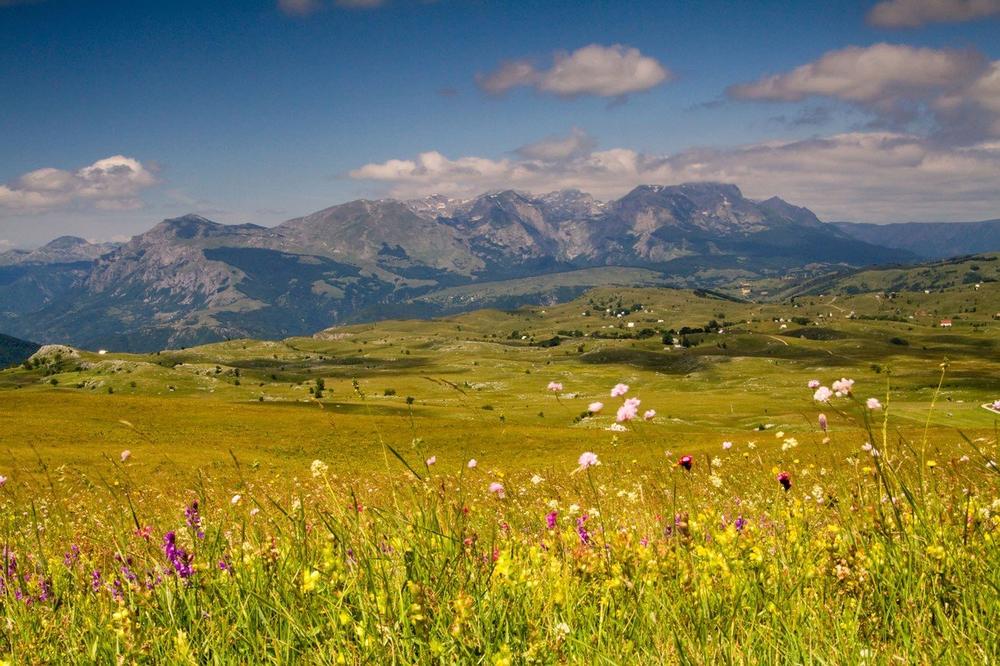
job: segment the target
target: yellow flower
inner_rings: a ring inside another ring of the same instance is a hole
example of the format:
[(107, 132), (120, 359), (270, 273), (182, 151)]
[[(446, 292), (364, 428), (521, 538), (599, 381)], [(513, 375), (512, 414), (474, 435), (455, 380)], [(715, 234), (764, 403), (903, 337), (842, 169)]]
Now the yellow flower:
[(927, 467), (932, 469), (936, 467), (937, 465), (936, 461), (932, 460), (928, 460), (927, 459), (926, 464)]
[(308, 570), (303, 572), (303, 578), (301, 587), (302, 593), (308, 593), (314, 591), (320, 579), (320, 573), (315, 570)]

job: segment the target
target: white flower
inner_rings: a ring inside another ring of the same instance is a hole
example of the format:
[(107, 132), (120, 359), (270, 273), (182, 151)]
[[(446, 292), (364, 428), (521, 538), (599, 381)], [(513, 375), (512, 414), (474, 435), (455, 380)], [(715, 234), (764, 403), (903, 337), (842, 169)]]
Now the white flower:
[(733, 445), (731, 441), (725, 441), (723, 442), (722, 443), (722, 448), (725, 450), (729, 450)]
[(322, 477), (326, 475), (328, 471), (328, 465), (324, 462), (318, 459), (313, 461), (310, 468), (313, 477), (318, 478)]
[(543, 477), (537, 474), (534, 474), (531, 478), (531, 483), (535, 485), (537, 485), (544, 481)]
[(231, 499), (231, 504), (234, 505), (238, 504), (241, 500), (241, 495), (239, 494), (235, 494)]
[(720, 488), (723, 484), (723, 480), (718, 476), (713, 473), (710, 477), (710, 481), (715, 488)]
[(882, 405), (878, 399), (873, 397), (869, 397), (866, 402), (867, 409), (874, 411), (882, 410)]

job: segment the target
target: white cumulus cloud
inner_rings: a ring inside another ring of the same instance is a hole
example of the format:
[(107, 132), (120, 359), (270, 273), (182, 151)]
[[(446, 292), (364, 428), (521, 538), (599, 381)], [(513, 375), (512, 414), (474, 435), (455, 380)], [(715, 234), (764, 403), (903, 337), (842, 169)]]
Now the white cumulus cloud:
[(868, 47), (853, 46), (828, 52), (817, 60), (800, 66), (788, 72), (766, 76), (756, 81), (730, 86), (726, 92), (732, 99), (780, 102), (796, 102), (815, 96), (841, 100), (872, 112), (886, 125), (899, 127), (918, 119), (929, 118), (936, 124), (935, 132), (954, 141), (970, 143), (991, 136), (1000, 136), (1000, 106), (997, 102), (998, 63), (989, 61), (981, 54), (973, 50), (936, 49), (879, 43)]
[(120, 210), (140, 207), (142, 203), (138, 196), (140, 191), (157, 183), (154, 170), (135, 159), (120, 155), (114, 155), (73, 171), (47, 167), (25, 173), (11, 183), (0, 185), (0, 208), (21, 212), (38, 212), (83, 205), (105, 210)]
[(963, 22), (1000, 14), (1000, 0), (884, 0), (874, 6), (868, 14), (868, 20), (872, 25), (889, 28), (917, 27), (931, 23)]
[(407, 198), (436, 193), (465, 197), (488, 190), (514, 188), (538, 193), (576, 187), (605, 199), (618, 197), (640, 184), (671, 184), (696, 181), (723, 181), (738, 184), (749, 196), (762, 198), (776, 195), (814, 210), (822, 219), (876, 221), (973, 219), (995, 217), (1000, 205), (1000, 143), (984, 143), (958, 148), (945, 148), (917, 135), (892, 132), (855, 132), (805, 140), (765, 142), (730, 148), (691, 149), (672, 155), (652, 155), (626, 148), (588, 151), (571, 156), (527, 157), (494, 159), (468, 156), (451, 159), (434, 150), (410, 159), (399, 159), (365, 165), (351, 172), (351, 178), (376, 182), (392, 196)]
[(568, 136), (556, 136), (548, 137), (539, 141), (528, 144), (519, 148), (515, 151), (519, 156), (529, 159), (534, 159), (552, 161), (562, 160), (588, 153), (596, 146), (596, 141), (580, 128), (573, 128)]
[(481, 88), (491, 94), (500, 94), (516, 87), (531, 87), (540, 92), (563, 96), (592, 95), (604, 97), (617, 97), (648, 90), (674, 77), (670, 70), (654, 58), (641, 54), (638, 49), (617, 44), (610, 46), (592, 44), (570, 52), (557, 52), (549, 69), (539, 69), (527, 59), (506, 62), (493, 72), (476, 76)]
[(927, 91), (935, 91), (967, 84), (983, 71), (986, 61), (975, 52), (914, 47), (882, 43), (867, 47), (850, 47), (826, 53), (816, 61), (798, 67), (787, 73), (768, 76), (755, 82), (731, 86), (728, 90), (730, 96), (739, 99), (753, 99), (783, 101), (797, 101), (813, 95), (834, 97), (855, 102), (882, 104), (903, 96), (926, 95)]

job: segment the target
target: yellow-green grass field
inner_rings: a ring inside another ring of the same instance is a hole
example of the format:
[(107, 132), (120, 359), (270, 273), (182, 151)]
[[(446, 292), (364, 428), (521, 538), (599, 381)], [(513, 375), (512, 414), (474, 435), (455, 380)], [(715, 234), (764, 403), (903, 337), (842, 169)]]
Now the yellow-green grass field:
[[(596, 290), (571, 303), (503, 312), (486, 310), (439, 320), (350, 326), (277, 342), (240, 340), (144, 356), (46, 347), (26, 366), (0, 372), (0, 463), (4, 556), (0, 654), (15, 663), (764, 663), (991, 663), (1000, 656), (998, 413), (983, 407), (1000, 398), (1000, 290), (992, 283), (937, 292), (804, 297), (785, 303), (741, 303), (702, 293), (661, 289)], [(854, 380), (852, 395), (816, 402), (808, 380), (828, 386), (843, 376)], [(613, 432), (616, 410), (628, 396), (640, 398), (639, 416)], [(580, 469), (583, 452), (594, 452), (601, 464)], [(618, 382), (630, 385), (624, 398), (609, 395)]]

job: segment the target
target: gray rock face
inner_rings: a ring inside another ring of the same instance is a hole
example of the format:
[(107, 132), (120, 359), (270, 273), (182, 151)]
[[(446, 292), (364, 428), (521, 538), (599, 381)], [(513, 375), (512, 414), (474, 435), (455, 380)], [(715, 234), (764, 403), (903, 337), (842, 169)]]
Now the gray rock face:
[(905, 260), (912, 255), (855, 239), (834, 226), (823, 224), (808, 210), (774, 198), (759, 202), (745, 198), (734, 184), (698, 183), (673, 186), (640, 186), (616, 201), (602, 202), (585, 193), (570, 189), (537, 196), (512, 190), (487, 193), (465, 201), (438, 196), (404, 202), (389, 199), (352, 201), (268, 228), (251, 225), (222, 225), (193, 214), (164, 221), (122, 245), (94, 245), (77, 238), (61, 238), (34, 252), (10, 252), (0, 255), (0, 330), (40, 342), (63, 342), (85, 347), (144, 350), (198, 343), (228, 337), (275, 337), (309, 333), (340, 322), (391, 316), (428, 316), (436, 313), (426, 296), (440, 289), (471, 283), (546, 275), (556, 271), (605, 266), (641, 267), (686, 278), (687, 283), (709, 286), (736, 275), (773, 275), (808, 264), (864, 265)]

